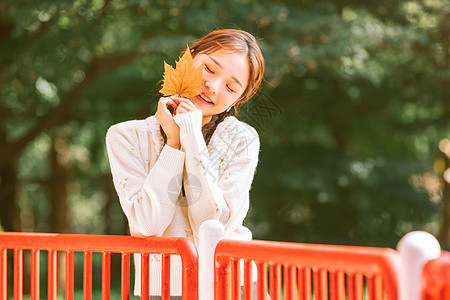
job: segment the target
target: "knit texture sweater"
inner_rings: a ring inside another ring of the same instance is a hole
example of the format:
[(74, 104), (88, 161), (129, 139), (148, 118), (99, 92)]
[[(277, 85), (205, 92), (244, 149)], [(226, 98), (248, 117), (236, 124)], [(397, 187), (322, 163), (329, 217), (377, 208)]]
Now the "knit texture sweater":
[[(198, 247), (198, 238), (199, 227), (204, 221), (212, 219), (217, 220), (224, 224), (226, 238), (245, 240), (251, 240), (252, 236), (251, 231), (242, 224), (249, 208), (249, 193), (258, 161), (259, 147), (259, 138), (257, 132), (250, 126), (231, 116), (224, 119), (217, 127), (210, 140), (209, 145), (205, 144), (202, 132), (202, 114), (200, 110), (176, 115), (174, 119), (180, 130), (181, 149), (176, 149), (164, 144), (163, 138), (160, 132), (160, 125), (154, 116), (141, 120), (128, 121), (111, 126), (106, 135), (107, 149), (114, 185), (119, 197), (121, 206), (127, 218), (131, 236), (187, 237)], [(150, 295), (161, 295), (161, 255), (150, 255)], [(171, 296), (181, 295), (181, 258), (173, 254), (171, 258)], [(135, 254), (135, 295), (140, 295), (140, 255)], [(183, 184), (185, 193), (181, 193)]]

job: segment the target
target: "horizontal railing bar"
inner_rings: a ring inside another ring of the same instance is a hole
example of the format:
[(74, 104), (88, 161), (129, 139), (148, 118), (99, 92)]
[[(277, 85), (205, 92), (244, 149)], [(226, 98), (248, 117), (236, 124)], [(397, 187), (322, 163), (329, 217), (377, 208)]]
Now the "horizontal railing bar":
[[(309, 244), (255, 240), (249, 241), (245, 241), (224, 239), (218, 243), (216, 250), (216, 255), (220, 263), (222, 257), (226, 260), (231, 258), (238, 259), (250, 259), (256, 262), (281, 262), (287, 265), (313, 266), (316, 268), (334, 270), (346, 270), (347, 273), (357, 273), (362, 272), (365, 274), (377, 274), (383, 270), (389, 269), (392, 271), (397, 271), (400, 267), (400, 257), (397, 251), (389, 248), (366, 247), (350, 246)], [(393, 261), (395, 270), (392, 270), (392, 265)], [(258, 252), (253, 250), (258, 248)]]
[(34, 233), (24, 233), (0, 232), (0, 248), (17, 249), (51, 250), (58, 251), (84, 251), (101, 252), (105, 251), (118, 253), (123, 252), (123, 249), (130, 253), (139, 252), (151, 253), (152, 252), (163, 252), (166, 254), (179, 254), (183, 248), (191, 249), (191, 245), (189, 245), (185, 238), (173, 237), (136, 237), (117, 235), (72, 234)]

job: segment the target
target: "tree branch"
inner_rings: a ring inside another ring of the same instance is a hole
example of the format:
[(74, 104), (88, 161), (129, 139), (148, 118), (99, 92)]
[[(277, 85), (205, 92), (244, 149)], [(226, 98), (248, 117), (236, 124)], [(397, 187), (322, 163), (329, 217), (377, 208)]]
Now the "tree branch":
[(10, 143), (4, 148), (0, 157), (0, 164), (9, 159), (9, 157), (18, 153), (43, 131), (51, 126), (62, 118), (70, 109), (74, 107), (81, 97), (83, 93), (89, 85), (96, 77), (102, 73), (114, 70), (132, 61), (136, 56), (138, 52), (130, 52), (132, 53), (120, 54), (106, 58), (100, 57), (95, 57), (85, 71), (85, 80), (74, 87), (65, 97), (61, 104), (51, 110), (45, 115), (39, 119), (36, 125), (17, 141)]

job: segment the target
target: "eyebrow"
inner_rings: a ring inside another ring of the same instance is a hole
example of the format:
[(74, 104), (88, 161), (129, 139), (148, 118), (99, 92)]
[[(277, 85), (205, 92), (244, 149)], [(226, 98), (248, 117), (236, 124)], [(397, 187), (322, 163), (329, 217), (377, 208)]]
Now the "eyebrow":
[[(217, 65), (221, 68), (223, 69), (222, 65), (217, 60), (210, 56), (208, 57)], [(231, 78), (239, 85), (243, 88), (243, 85), (241, 83), (236, 77), (232, 76)]]

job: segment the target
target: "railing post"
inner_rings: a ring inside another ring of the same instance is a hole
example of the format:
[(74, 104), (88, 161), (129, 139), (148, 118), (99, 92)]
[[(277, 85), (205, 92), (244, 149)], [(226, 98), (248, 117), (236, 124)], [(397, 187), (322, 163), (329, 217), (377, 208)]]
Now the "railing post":
[(441, 255), (438, 259), (434, 259), (428, 262), (424, 267), (423, 273), (422, 296), (422, 300), (433, 300), (450, 299), (450, 252), (443, 251)]
[(225, 232), (224, 227), (221, 222), (214, 220), (208, 220), (201, 224), (199, 231), (199, 282), (198, 280), (199, 288), (199, 300), (210, 300), (214, 299), (214, 255), (216, 246), (225, 236)]
[(441, 253), (440, 245), (436, 238), (427, 232), (419, 231), (413, 231), (405, 235), (399, 242), (396, 249), (400, 252), (401, 258), (400, 296), (399, 300), (421, 300), (422, 275), (423, 267), (428, 261), (439, 257)]

